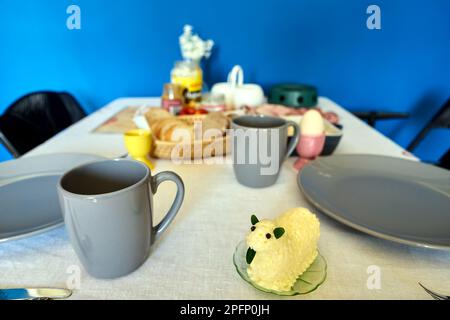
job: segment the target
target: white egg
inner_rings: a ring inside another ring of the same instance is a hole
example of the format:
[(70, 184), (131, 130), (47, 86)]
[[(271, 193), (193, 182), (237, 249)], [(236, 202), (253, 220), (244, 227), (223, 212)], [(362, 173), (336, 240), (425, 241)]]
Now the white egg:
[(320, 113), (316, 110), (311, 110), (307, 111), (303, 116), (300, 123), (301, 133), (303, 135), (320, 135), (324, 133), (324, 122), (323, 118)]

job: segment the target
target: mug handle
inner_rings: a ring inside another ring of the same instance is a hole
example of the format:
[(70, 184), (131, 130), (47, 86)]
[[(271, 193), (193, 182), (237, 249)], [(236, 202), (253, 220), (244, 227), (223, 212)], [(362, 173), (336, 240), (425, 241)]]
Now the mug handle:
[(287, 151), (285, 158), (285, 159), (289, 157), (295, 149), (296, 148), (300, 138), (300, 128), (298, 124), (293, 121), (288, 120), (287, 123), (287, 127), (288, 129), (291, 125), (294, 129), (294, 135), (290, 142), (288, 146)]
[(156, 176), (151, 177), (151, 190), (153, 194), (156, 194), (158, 186), (165, 181), (170, 181), (174, 182), (177, 186), (177, 192), (173, 203), (171, 207), (160, 223), (155, 227), (153, 227), (153, 241), (156, 241), (168, 227), (175, 217), (179, 210), (183, 201), (185, 192), (184, 184), (182, 180), (176, 173), (169, 171), (159, 172)]

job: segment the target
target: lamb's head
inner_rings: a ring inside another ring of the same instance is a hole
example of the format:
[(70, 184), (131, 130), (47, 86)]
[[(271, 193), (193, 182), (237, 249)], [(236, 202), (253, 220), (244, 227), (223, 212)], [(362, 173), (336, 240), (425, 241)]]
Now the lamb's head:
[(274, 250), (278, 244), (277, 245), (277, 240), (282, 237), (285, 231), (284, 228), (275, 225), (273, 221), (269, 220), (263, 220), (259, 221), (256, 216), (252, 215), (251, 219), (252, 225), (250, 233), (247, 236), (247, 243), (249, 247), (247, 254), (247, 263), (251, 263), (256, 253), (261, 252), (267, 251)]

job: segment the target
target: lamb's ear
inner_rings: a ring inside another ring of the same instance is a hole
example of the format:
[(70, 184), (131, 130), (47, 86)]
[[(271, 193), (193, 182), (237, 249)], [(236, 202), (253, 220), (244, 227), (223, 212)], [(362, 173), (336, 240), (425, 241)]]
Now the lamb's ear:
[(285, 229), (281, 227), (278, 227), (273, 230), (275, 238), (278, 239), (285, 233)]
[(254, 215), (251, 216), (251, 221), (252, 225), (254, 225), (259, 222), (258, 218)]

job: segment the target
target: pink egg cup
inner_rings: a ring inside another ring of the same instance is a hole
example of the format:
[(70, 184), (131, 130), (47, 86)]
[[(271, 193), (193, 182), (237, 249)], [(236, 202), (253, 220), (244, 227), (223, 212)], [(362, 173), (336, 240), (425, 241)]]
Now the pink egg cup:
[(296, 150), (299, 155), (299, 159), (294, 163), (294, 169), (300, 170), (310, 161), (315, 159), (322, 152), (325, 142), (326, 134), (322, 134), (320, 135), (301, 135)]

